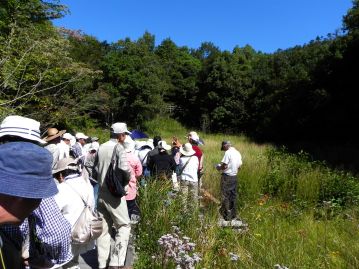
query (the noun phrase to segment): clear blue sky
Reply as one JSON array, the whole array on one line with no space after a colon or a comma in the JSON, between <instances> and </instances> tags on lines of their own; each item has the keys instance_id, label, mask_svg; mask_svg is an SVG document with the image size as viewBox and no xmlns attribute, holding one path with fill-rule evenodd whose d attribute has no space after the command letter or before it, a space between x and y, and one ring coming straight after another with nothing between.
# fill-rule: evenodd
<instances>
[{"instance_id":1,"label":"clear blue sky","mask_svg":"<svg viewBox=\"0 0 359 269\"><path fill-rule=\"evenodd\" d=\"M97 37L101 41L105 40L110 43L128 37L135 40L142 36L145 31L155 35L157 46L164 38L170 38L179 46L187 46L191 48L198 48L202 42L208 41L212 42L222 50L231 50L237 45L242 47L249 43L255 50L266 52L273 52L278 49L284 49L298 45L302 45L319 36L325 36L329 33L333 33L342 26L342 17L352 5L352 0L216 0L126 0L61 0L61 3L69 7L71 14L61 19L53 21L55 25L77 30L81 30L87 34Z\"/></svg>"}]
</instances>

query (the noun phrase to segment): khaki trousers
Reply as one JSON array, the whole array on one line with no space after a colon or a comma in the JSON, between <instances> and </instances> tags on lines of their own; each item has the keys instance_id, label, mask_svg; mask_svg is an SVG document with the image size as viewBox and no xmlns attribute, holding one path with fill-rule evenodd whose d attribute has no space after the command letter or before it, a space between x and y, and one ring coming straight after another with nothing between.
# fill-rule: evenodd
<instances>
[{"instance_id":1,"label":"khaki trousers","mask_svg":"<svg viewBox=\"0 0 359 269\"><path fill-rule=\"evenodd\" d=\"M188 204L191 205L195 205L197 206L199 196L198 195L198 182L193 182L185 180L181 180L180 183L180 187L182 194L183 201L185 208Z\"/></svg>"},{"instance_id":2,"label":"khaki trousers","mask_svg":"<svg viewBox=\"0 0 359 269\"><path fill-rule=\"evenodd\" d=\"M101 235L97 240L98 258L99 268L105 268L109 259L109 266L123 266L125 262L127 248L131 229L125 197L119 198L113 196L108 192L100 190L98 202L98 211L103 219L103 231ZM115 234L114 243L111 248L111 236L112 226L115 230Z\"/></svg>"}]
</instances>

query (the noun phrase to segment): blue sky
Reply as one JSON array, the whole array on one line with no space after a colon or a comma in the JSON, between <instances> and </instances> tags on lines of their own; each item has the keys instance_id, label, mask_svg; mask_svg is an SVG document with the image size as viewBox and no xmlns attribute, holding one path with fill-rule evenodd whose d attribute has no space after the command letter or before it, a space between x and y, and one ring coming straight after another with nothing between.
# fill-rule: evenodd
<instances>
[{"instance_id":1,"label":"blue sky","mask_svg":"<svg viewBox=\"0 0 359 269\"><path fill-rule=\"evenodd\" d=\"M128 37L135 40L142 36L145 30L156 36L156 45L166 38L170 38L179 46L187 46L191 48L197 48L205 41L212 42L222 50L231 50L236 46L242 47L249 43L255 50L266 52L273 52L277 50L305 44L319 36L325 36L329 33L333 33L342 26L342 18L352 6L352 0L217 0L176 0L125 0L61 0L61 3L68 6L71 13L65 17L54 21L55 25L77 30L81 30L87 34L97 37L101 41L105 40L110 43Z\"/></svg>"}]
</instances>

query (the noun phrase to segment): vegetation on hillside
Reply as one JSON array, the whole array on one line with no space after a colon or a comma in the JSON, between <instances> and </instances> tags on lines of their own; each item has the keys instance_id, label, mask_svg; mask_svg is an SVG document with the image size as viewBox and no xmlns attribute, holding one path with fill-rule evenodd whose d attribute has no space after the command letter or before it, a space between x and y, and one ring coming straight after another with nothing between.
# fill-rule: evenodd
<instances>
[{"instance_id":1,"label":"vegetation on hillside","mask_svg":"<svg viewBox=\"0 0 359 269\"><path fill-rule=\"evenodd\" d=\"M206 131L240 133L265 140L290 141L299 139L350 145L357 145L358 132L354 128L359 115L356 103L356 68L358 61L358 0L353 1L353 6L343 18L343 29L325 37L319 37L305 45L277 51L271 54L262 53L248 46L235 48L231 51L222 51L211 42L203 42L199 48L178 47L171 39L163 40L159 45L155 46L155 36L147 32L137 40L121 39L113 43L102 42L81 32L55 28L50 21L67 14L68 10L56 0L41 1L7 0L0 3L0 117L13 113L28 115L41 121L45 125L56 124L66 127L77 125L91 125L90 121L104 127L115 121L125 121L135 128L143 126L144 122L159 115L170 115L183 123Z\"/></svg>"}]
</instances>

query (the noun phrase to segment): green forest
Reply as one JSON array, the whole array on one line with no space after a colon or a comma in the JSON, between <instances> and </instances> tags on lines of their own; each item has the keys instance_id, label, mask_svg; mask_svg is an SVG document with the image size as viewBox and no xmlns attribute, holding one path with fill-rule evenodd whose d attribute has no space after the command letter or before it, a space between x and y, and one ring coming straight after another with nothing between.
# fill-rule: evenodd
<instances>
[{"instance_id":1,"label":"green forest","mask_svg":"<svg viewBox=\"0 0 359 269\"><path fill-rule=\"evenodd\" d=\"M268 53L254 50L250 45L235 48L231 51L222 51L212 42L203 42L199 48L179 47L170 39L166 39L156 46L154 35L146 31L137 41L126 38L113 43L102 42L83 32L54 27L52 21L68 14L69 9L58 1L24 0L8 0L0 2L0 119L10 114L18 114L31 117L41 122L43 128L56 125L71 130L92 126L105 127L115 121L125 121L133 128L144 128L144 123L160 115L169 115L186 126L207 132L218 132L232 134L243 134L258 141L269 141L296 147L309 145L308 149L324 146L355 150L359 148L357 140L358 132L355 127L358 122L357 88L359 54L359 0L354 0L353 5L343 17L342 29L310 41L304 45ZM340 157L342 162L358 154L346 154Z\"/></svg>"}]
</instances>

